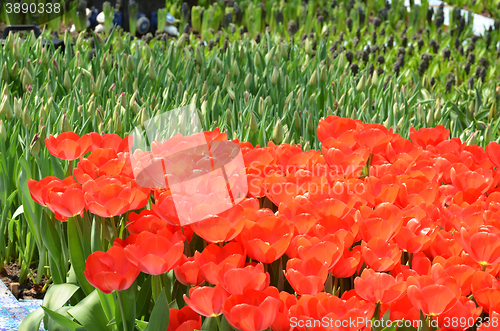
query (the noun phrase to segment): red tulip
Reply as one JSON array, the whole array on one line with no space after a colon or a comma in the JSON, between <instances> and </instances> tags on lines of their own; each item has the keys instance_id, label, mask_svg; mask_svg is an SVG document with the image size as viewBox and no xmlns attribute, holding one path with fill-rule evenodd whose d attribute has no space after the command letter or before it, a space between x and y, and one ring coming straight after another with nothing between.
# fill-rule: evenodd
<instances>
[{"instance_id":1,"label":"red tulip","mask_svg":"<svg viewBox=\"0 0 500 331\"><path fill-rule=\"evenodd\" d=\"M396 244L391 244L380 238L372 238L368 243L362 242L361 249L363 259L368 266L373 269L380 272L385 271L390 271L400 260L402 254L400 250Z\"/></svg>"},{"instance_id":2,"label":"red tulip","mask_svg":"<svg viewBox=\"0 0 500 331\"><path fill-rule=\"evenodd\" d=\"M410 129L410 138L414 144L421 147L425 149L426 147L431 146L436 146L440 143L448 138L450 134L450 130L446 129L443 125L439 125L434 128L422 128L417 131L412 126Z\"/></svg>"},{"instance_id":3,"label":"red tulip","mask_svg":"<svg viewBox=\"0 0 500 331\"><path fill-rule=\"evenodd\" d=\"M478 271L473 275L472 286L472 291L474 298L479 305L487 312L500 311L500 282L498 279L487 273L482 271Z\"/></svg>"},{"instance_id":4,"label":"red tulip","mask_svg":"<svg viewBox=\"0 0 500 331\"><path fill-rule=\"evenodd\" d=\"M279 204L279 213L284 216L293 223L297 234L304 234L309 232L311 228L315 225L319 218L312 204L309 199L304 196L299 195L287 204Z\"/></svg>"},{"instance_id":5,"label":"red tulip","mask_svg":"<svg viewBox=\"0 0 500 331\"><path fill-rule=\"evenodd\" d=\"M297 251L299 257L303 260L307 260L313 258L313 257L324 264L329 269L333 268L333 267L339 260L342 256L344 250L344 246L341 240L338 236L331 235L327 235L320 240L309 247L299 246Z\"/></svg>"},{"instance_id":6,"label":"red tulip","mask_svg":"<svg viewBox=\"0 0 500 331\"><path fill-rule=\"evenodd\" d=\"M486 147L486 151L489 158L494 165L498 168L500 168L500 144L496 142L490 142Z\"/></svg>"},{"instance_id":7,"label":"red tulip","mask_svg":"<svg viewBox=\"0 0 500 331\"><path fill-rule=\"evenodd\" d=\"M379 205L374 209L363 205L356 213L355 219L360 226L360 230L359 232L360 236L364 241L369 242L372 238L377 237L389 241L399 232L402 226L403 222L402 214L400 209L394 205L389 203L384 203Z\"/></svg>"},{"instance_id":8,"label":"red tulip","mask_svg":"<svg viewBox=\"0 0 500 331\"><path fill-rule=\"evenodd\" d=\"M87 159L82 157L76 168L73 169L73 173L78 182L83 183L90 179L96 179L103 176L112 176L123 175L132 178L133 174L128 153L121 153L117 154L113 149L103 149L99 148L91 152Z\"/></svg>"},{"instance_id":9,"label":"red tulip","mask_svg":"<svg viewBox=\"0 0 500 331\"><path fill-rule=\"evenodd\" d=\"M403 276L401 273L395 278L388 274L375 272L369 269L365 269L361 275L354 280L354 285L356 292L360 297L369 302L374 303L390 304L392 302L400 298L406 292L406 284Z\"/></svg>"},{"instance_id":10,"label":"red tulip","mask_svg":"<svg viewBox=\"0 0 500 331\"><path fill-rule=\"evenodd\" d=\"M244 229L240 235L241 241L244 245L249 257L263 263L272 263L281 257L285 252L292 238L294 229L292 224L283 217L270 216L270 217L263 218L252 224L248 225L248 228Z\"/></svg>"},{"instance_id":11,"label":"red tulip","mask_svg":"<svg viewBox=\"0 0 500 331\"><path fill-rule=\"evenodd\" d=\"M229 294L242 294L250 289L254 290L261 291L268 287L270 283L270 278L269 273L265 272L263 264L260 263L255 265L248 265L242 268L235 268L230 264L225 264L220 271L218 275L218 284L222 286Z\"/></svg>"},{"instance_id":12,"label":"red tulip","mask_svg":"<svg viewBox=\"0 0 500 331\"><path fill-rule=\"evenodd\" d=\"M473 300L469 300L466 296L461 296L456 305L449 311L440 315L436 319L440 328L445 330L454 331L464 331L470 329L474 325L474 321L481 315L482 311L482 307L477 307Z\"/></svg>"},{"instance_id":13,"label":"red tulip","mask_svg":"<svg viewBox=\"0 0 500 331\"><path fill-rule=\"evenodd\" d=\"M189 294L189 299L185 294L183 297L186 304L199 314L206 317L213 317L222 314L222 306L227 299L230 295L219 284L214 287L205 286L203 287L195 287L190 289Z\"/></svg>"},{"instance_id":14,"label":"red tulip","mask_svg":"<svg viewBox=\"0 0 500 331\"><path fill-rule=\"evenodd\" d=\"M162 274L174 268L180 262L184 248L184 237L180 231L173 234L166 229L158 232L156 235L149 232L143 232L138 235L134 244L129 245L125 247L125 253L128 259L141 271L151 275L157 275Z\"/></svg>"},{"instance_id":15,"label":"red tulip","mask_svg":"<svg viewBox=\"0 0 500 331\"><path fill-rule=\"evenodd\" d=\"M83 189L88 210L93 213L103 217L110 217L123 214L128 211L143 208L147 203L150 193L149 189L140 187L130 178L122 176L107 176L100 177L95 180L89 180L83 184Z\"/></svg>"},{"instance_id":16,"label":"red tulip","mask_svg":"<svg viewBox=\"0 0 500 331\"><path fill-rule=\"evenodd\" d=\"M328 276L328 267L323 263L314 258L306 260L296 259L297 258L288 260L286 267L286 271L285 275L290 284L299 295L309 294L310 295L314 295L323 290L325 282Z\"/></svg>"},{"instance_id":17,"label":"red tulip","mask_svg":"<svg viewBox=\"0 0 500 331\"><path fill-rule=\"evenodd\" d=\"M204 282L204 278L200 273L198 268L194 260L194 257L187 258L185 255L182 255L179 261L179 265L174 268L174 273L177 280L182 284L186 286L195 286L200 285Z\"/></svg>"},{"instance_id":18,"label":"red tulip","mask_svg":"<svg viewBox=\"0 0 500 331\"><path fill-rule=\"evenodd\" d=\"M86 278L91 285L99 289L103 292L108 294L116 290L117 291L128 289L136 279L140 272L125 256L124 249L119 246L112 246L107 252L97 251L93 253L87 258L85 271L84 272Z\"/></svg>"},{"instance_id":19,"label":"red tulip","mask_svg":"<svg viewBox=\"0 0 500 331\"><path fill-rule=\"evenodd\" d=\"M491 311L489 315L489 320L485 321L483 319L483 321L477 329L477 331L497 331L500 325L499 320L500 322L500 313L495 312L497 311Z\"/></svg>"},{"instance_id":20,"label":"red tulip","mask_svg":"<svg viewBox=\"0 0 500 331\"><path fill-rule=\"evenodd\" d=\"M361 258L361 246L355 246L352 250L346 249L344 250L343 255L339 260L333 267L331 270L333 276L339 278L347 278L353 276L356 271L360 268L363 262Z\"/></svg>"},{"instance_id":21,"label":"red tulip","mask_svg":"<svg viewBox=\"0 0 500 331\"><path fill-rule=\"evenodd\" d=\"M244 266L246 258L246 253L240 244L235 242L231 242L222 247L214 244L208 245L201 253L197 251L195 252L194 257L196 264L205 280L214 285L219 284L218 276L223 266L229 264L235 268L241 268Z\"/></svg>"},{"instance_id":22,"label":"red tulip","mask_svg":"<svg viewBox=\"0 0 500 331\"><path fill-rule=\"evenodd\" d=\"M341 299L329 293L321 292L313 296L307 295L301 296L296 305L290 307L290 319L291 325L301 331L318 331L326 329L317 324L315 321L322 320L328 321L329 329L343 331L354 331L363 330L365 326L363 322L366 322L372 318L375 308L373 304L360 300L356 297L352 297L346 300ZM333 319L333 326L329 323Z\"/></svg>"},{"instance_id":23,"label":"red tulip","mask_svg":"<svg viewBox=\"0 0 500 331\"><path fill-rule=\"evenodd\" d=\"M83 217L83 212L85 207L85 203L83 196L82 187L71 177L61 180L56 177L49 176L44 178L38 182L31 179L28 180L28 186L32 198L39 204L48 208L54 213L56 218L61 221L66 221L67 218L75 216L79 214Z\"/></svg>"},{"instance_id":24,"label":"red tulip","mask_svg":"<svg viewBox=\"0 0 500 331\"><path fill-rule=\"evenodd\" d=\"M185 331L200 330L202 325L202 320L200 315L199 315L187 305L181 309L171 308L169 312L170 317L168 326L167 331Z\"/></svg>"},{"instance_id":25,"label":"red tulip","mask_svg":"<svg viewBox=\"0 0 500 331\"><path fill-rule=\"evenodd\" d=\"M421 276L418 279L412 276L410 276L407 281L408 288L407 291L409 299L415 308L422 311L426 315L436 316L447 312L455 306L460 296L460 288L454 279L450 277L442 278L435 280L428 276Z\"/></svg>"},{"instance_id":26,"label":"red tulip","mask_svg":"<svg viewBox=\"0 0 500 331\"><path fill-rule=\"evenodd\" d=\"M281 305L279 311L275 320L271 326L272 331L292 331L293 329L290 322L289 315L289 309L297 303L297 299L294 294L289 293L284 291L283 290L280 294Z\"/></svg>"},{"instance_id":27,"label":"red tulip","mask_svg":"<svg viewBox=\"0 0 500 331\"><path fill-rule=\"evenodd\" d=\"M130 148L133 144L132 143L132 135L128 136L129 137L122 138L118 135L113 133L105 134L101 136L97 133L93 132L88 134L91 138L91 145L90 150L94 151L100 148L105 149L112 149L117 153L130 152Z\"/></svg>"},{"instance_id":28,"label":"red tulip","mask_svg":"<svg viewBox=\"0 0 500 331\"><path fill-rule=\"evenodd\" d=\"M217 215L214 215L197 222L190 224L190 228L198 235L210 243L216 243L230 241L240 234L244 227L245 223L245 211L242 204L238 204L233 207Z\"/></svg>"},{"instance_id":29,"label":"red tulip","mask_svg":"<svg viewBox=\"0 0 500 331\"><path fill-rule=\"evenodd\" d=\"M231 295L226 301L223 306L223 313L229 323L234 327L242 331L261 331L270 327L276 318L281 304L279 297L279 293L277 289L273 287L269 287L263 291L249 290L243 294Z\"/></svg>"},{"instance_id":30,"label":"red tulip","mask_svg":"<svg viewBox=\"0 0 500 331\"><path fill-rule=\"evenodd\" d=\"M91 144L91 139L89 135L85 135L81 137L77 134L73 132L64 132L55 137L52 135L45 139L45 143L50 153L58 158L66 160L74 160L80 157L89 151Z\"/></svg>"},{"instance_id":31,"label":"red tulip","mask_svg":"<svg viewBox=\"0 0 500 331\"><path fill-rule=\"evenodd\" d=\"M479 226L468 231L464 228L461 229L460 234L455 236L457 241L471 257L476 262L485 267L491 265L495 265L500 263L500 230L491 226Z\"/></svg>"}]
</instances>

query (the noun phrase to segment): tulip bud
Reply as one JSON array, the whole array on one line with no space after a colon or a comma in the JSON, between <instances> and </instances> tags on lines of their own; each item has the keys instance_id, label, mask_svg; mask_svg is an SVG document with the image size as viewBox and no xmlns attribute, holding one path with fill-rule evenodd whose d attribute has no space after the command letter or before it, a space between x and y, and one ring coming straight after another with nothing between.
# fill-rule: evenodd
<instances>
[{"instance_id":1,"label":"tulip bud","mask_svg":"<svg viewBox=\"0 0 500 331\"><path fill-rule=\"evenodd\" d=\"M237 78L239 76L240 72L237 62L234 59L231 67L231 72L234 78Z\"/></svg>"},{"instance_id":2,"label":"tulip bud","mask_svg":"<svg viewBox=\"0 0 500 331\"><path fill-rule=\"evenodd\" d=\"M72 126L68 118L66 113L64 113L61 119L61 131L64 132L72 131Z\"/></svg>"},{"instance_id":3,"label":"tulip bud","mask_svg":"<svg viewBox=\"0 0 500 331\"><path fill-rule=\"evenodd\" d=\"M318 77L317 69L315 69L315 70L311 76L309 82L309 86L312 88L316 86L317 85Z\"/></svg>"},{"instance_id":4,"label":"tulip bud","mask_svg":"<svg viewBox=\"0 0 500 331\"><path fill-rule=\"evenodd\" d=\"M226 112L226 122L230 124L231 125L232 125L233 117L231 110L228 108Z\"/></svg>"},{"instance_id":5,"label":"tulip bud","mask_svg":"<svg viewBox=\"0 0 500 331\"><path fill-rule=\"evenodd\" d=\"M39 136L40 144L43 148L45 146L44 144L46 136L46 129L45 125L42 125L43 121L43 118L40 119L39 130Z\"/></svg>"},{"instance_id":6,"label":"tulip bud","mask_svg":"<svg viewBox=\"0 0 500 331\"><path fill-rule=\"evenodd\" d=\"M149 61L152 55L151 50L151 48L146 44L144 44L143 47L143 51L145 60L148 61ZM120 39L122 38L117 38Z\"/></svg>"},{"instance_id":7,"label":"tulip bud","mask_svg":"<svg viewBox=\"0 0 500 331\"><path fill-rule=\"evenodd\" d=\"M314 120L311 112L308 112L307 124L306 122L308 132L312 135L314 134L314 130L315 126Z\"/></svg>"},{"instance_id":8,"label":"tulip bud","mask_svg":"<svg viewBox=\"0 0 500 331\"><path fill-rule=\"evenodd\" d=\"M148 121L149 119L149 115L145 107L140 110L139 119L139 126L140 124L143 128L144 127L144 123Z\"/></svg>"},{"instance_id":9,"label":"tulip bud","mask_svg":"<svg viewBox=\"0 0 500 331\"><path fill-rule=\"evenodd\" d=\"M434 114L434 120L437 124L439 122L442 116L442 107L439 106L441 105L437 105L436 108L436 110Z\"/></svg>"},{"instance_id":10,"label":"tulip bud","mask_svg":"<svg viewBox=\"0 0 500 331\"><path fill-rule=\"evenodd\" d=\"M202 55L200 47L198 47L195 52L195 59L196 63L200 66L202 66L204 62L203 55Z\"/></svg>"},{"instance_id":11,"label":"tulip bud","mask_svg":"<svg viewBox=\"0 0 500 331\"><path fill-rule=\"evenodd\" d=\"M302 122L298 112L296 109L294 112L294 126L296 130L300 132L302 126Z\"/></svg>"},{"instance_id":12,"label":"tulip bud","mask_svg":"<svg viewBox=\"0 0 500 331\"><path fill-rule=\"evenodd\" d=\"M80 51L77 51L75 57L75 64L77 68L83 67L82 66L83 61L81 57Z\"/></svg>"},{"instance_id":13,"label":"tulip bud","mask_svg":"<svg viewBox=\"0 0 500 331\"><path fill-rule=\"evenodd\" d=\"M306 152L310 150L311 149L310 142L311 141L307 141L303 147L303 151Z\"/></svg>"},{"instance_id":14,"label":"tulip bud","mask_svg":"<svg viewBox=\"0 0 500 331\"><path fill-rule=\"evenodd\" d=\"M390 119L388 117L385 122L384 120L384 126L389 130L391 127Z\"/></svg>"},{"instance_id":15,"label":"tulip bud","mask_svg":"<svg viewBox=\"0 0 500 331\"><path fill-rule=\"evenodd\" d=\"M177 42L177 47L178 49L182 49L184 46L186 42L187 36L188 35L183 33L179 38Z\"/></svg>"},{"instance_id":16,"label":"tulip bud","mask_svg":"<svg viewBox=\"0 0 500 331\"><path fill-rule=\"evenodd\" d=\"M400 120L398 122L396 126L396 131L399 132L401 131L404 123L404 116L402 116Z\"/></svg>"},{"instance_id":17,"label":"tulip bud","mask_svg":"<svg viewBox=\"0 0 500 331\"><path fill-rule=\"evenodd\" d=\"M70 79L68 71L65 71L64 75L63 86L66 90L68 92L70 91L71 87L71 79Z\"/></svg>"},{"instance_id":18,"label":"tulip bud","mask_svg":"<svg viewBox=\"0 0 500 331\"><path fill-rule=\"evenodd\" d=\"M416 119L417 123L421 123L423 119L424 115L423 116L422 108L421 104L418 104L416 112Z\"/></svg>"},{"instance_id":19,"label":"tulip bud","mask_svg":"<svg viewBox=\"0 0 500 331\"><path fill-rule=\"evenodd\" d=\"M116 41L117 43L117 48L122 52L125 48L125 47L123 43L122 37L118 37Z\"/></svg>"},{"instance_id":20,"label":"tulip bud","mask_svg":"<svg viewBox=\"0 0 500 331\"><path fill-rule=\"evenodd\" d=\"M475 145L476 143L478 131L476 131L472 133L471 134L466 141L466 145L468 146Z\"/></svg>"},{"instance_id":21,"label":"tulip bud","mask_svg":"<svg viewBox=\"0 0 500 331\"><path fill-rule=\"evenodd\" d=\"M7 132L2 119L0 119L0 138L1 138L3 142L7 141Z\"/></svg>"},{"instance_id":22,"label":"tulip bud","mask_svg":"<svg viewBox=\"0 0 500 331\"><path fill-rule=\"evenodd\" d=\"M22 118L21 100L22 99L16 97L14 97L14 113L17 119L18 118L20 121Z\"/></svg>"},{"instance_id":23,"label":"tulip bud","mask_svg":"<svg viewBox=\"0 0 500 331\"><path fill-rule=\"evenodd\" d=\"M28 106L26 105L23 112L22 117L22 122L25 127L30 127L32 123L31 116L31 115L28 109Z\"/></svg>"},{"instance_id":24,"label":"tulip bud","mask_svg":"<svg viewBox=\"0 0 500 331\"><path fill-rule=\"evenodd\" d=\"M148 73L149 78L153 81L156 81L157 77L157 74L154 67L153 59L151 59L149 64Z\"/></svg>"},{"instance_id":25,"label":"tulip bud","mask_svg":"<svg viewBox=\"0 0 500 331\"><path fill-rule=\"evenodd\" d=\"M491 142L493 138L492 135L491 125L492 124L488 123L485 132L484 136L485 144L486 145L490 142Z\"/></svg>"},{"instance_id":26,"label":"tulip bud","mask_svg":"<svg viewBox=\"0 0 500 331\"><path fill-rule=\"evenodd\" d=\"M206 117L207 115L207 101L205 100L204 99L201 105L201 112L203 117Z\"/></svg>"},{"instance_id":27,"label":"tulip bud","mask_svg":"<svg viewBox=\"0 0 500 331\"><path fill-rule=\"evenodd\" d=\"M262 61L261 56L259 51L256 51L254 58L254 66L258 68L259 68Z\"/></svg>"},{"instance_id":28,"label":"tulip bud","mask_svg":"<svg viewBox=\"0 0 500 331\"><path fill-rule=\"evenodd\" d=\"M346 64L346 60L344 52L342 52L339 57L338 65L340 69L340 70L344 70Z\"/></svg>"},{"instance_id":29,"label":"tulip bud","mask_svg":"<svg viewBox=\"0 0 500 331\"><path fill-rule=\"evenodd\" d=\"M22 76L22 80L23 86L31 85L33 84L33 80L31 75L27 69L25 67L23 70Z\"/></svg>"},{"instance_id":30,"label":"tulip bud","mask_svg":"<svg viewBox=\"0 0 500 331\"><path fill-rule=\"evenodd\" d=\"M128 55L127 58L127 70L132 74L134 73L135 69L135 65L134 63L131 55Z\"/></svg>"},{"instance_id":31,"label":"tulip bud","mask_svg":"<svg viewBox=\"0 0 500 331\"><path fill-rule=\"evenodd\" d=\"M13 66L12 66L10 71L10 75L13 80L17 78L18 74L18 66L17 62L14 62Z\"/></svg>"},{"instance_id":32,"label":"tulip bud","mask_svg":"<svg viewBox=\"0 0 500 331\"><path fill-rule=\"evenodd\" d=\"M114 129L117 134L120 135L123 133L123 128L121 119L120 115L116 112L115 112L113 120L114 124Z\"/></svg>"},{"instance_id":33,"label":"tulip bud","mask_svg":"<svg viewBox=\"0 0 500 331\"><path fill-rule=\"evenodd\" d=\"M431 111L429 111L427 115L426 122L427 127L432 127L433 125L434 116L433 115Z\"/></svg>"},{"instance_id":34,"label":"tulip bud","mask_svg":"<svg viewBox=\"0 0 500 331\"><path fill-rule=\"evenodd\" d=\"M8 96L6 95L5 94L0 105L0 116L6 116L4 117L8 120L10 120L12 119L14 114L13 113L11 106L8 100Z\"/></svg>"},{"instance_id":35,"label":"tulip bud","mask_svg":"<svg viewBox=\"0 0 500 331\"><path fill-rule=\"evenodd\" d=\"M277 71L276 65L273 69L273 71L271 77L271 83L275 86L277 85L279 76L278 69Z\"/></svg>"},{"instance_id":36,"label":"tulip bud","mask_svg":"<svg viewBox=\"0 0 500 331\"><path fill-rule=\"evenodd\" d=\"M5 62L2 67L1 76L1 80L5 82L7 82L9 78L9 75L6 62Z\"/></svg>"},{"instance_id":37,"label":"tulip bud","mask_svg":"<svg viewBox=\"0 0 500 331\"><path fill-rule=\"evenodd\" d=\"M281 119L278 119L277 123L273 130L272 138L274 142L275 143L280 145L283 139L283 126L281 122Z\"/></svg>"},{"instance_id":38,"label":"tulip bud","mask_svg":"<svg viewBox=\"0 0 500 331\"><path fill-rule=\"evenodd\" d=\"M325 84L327 80L327 71L326 66L323 66L320 73L320 79L323 84Z\"/></svg>"},{"instance_id":39,"label":"tulip bud","mask_svg":"<svg viewBox=\"0 0 500 331\"><path fill-rule=\"evenodd\" d=\"M360 80L357 85L357 88L356 88L358 92L364 91L364 90L366 86L366 78L365 74L363 74Z\"/></svg>"},{"instance_id":40,"label":"tulip bud","mask_svg":"<svg viewBox=\"0 0 500 331\"><path fill-rule=\"evenodd\" d=\"M38 134L35 134L35 135L30 145L30 152L33 157L35 157L39 154L40 150L40 144Z\"/></svg>"},{"instance_id":41,"label":"tulip bud","mask_svg":"<svg viewBox=\"0 0 500 331\"><path fill-rule=\"evenodd\" d=\"M329 107L328 107L326 112L326 116L333 116L334 114L333 110Z\"/></svg>"},{"instance_id":42,"label":"tulip bud","mask_svg":"<svg viewBox=\"0 0 500 331\"><path fill-rule=\"evenodd\" d=\"M258 130L258 125L257 120L253 111L250 111L250 122L249 124L251 132L254 133Z\"/></svg>"},{"instance_id":43,"label":"tulip bud","mask_svg":"<svg viewBox=\"0 0 500 331\"><path fill-rule=\"evenodd\" d=\"M342 107L343 103L344 105L345 97L345 93L343 94L342 95L338 103L338 107Z\"/></svg>"},{"instance_id":44,"label":"tulip bud","mask_svg":"<svg viewBox=\"0 0 500 331\"><path fill-rule=\"evenodd\" d=\"M376 87L378 87L379 81L379 76L377 70L375 70L372 77L371 81L373 86Z\"/></svg>"}]
</instances>

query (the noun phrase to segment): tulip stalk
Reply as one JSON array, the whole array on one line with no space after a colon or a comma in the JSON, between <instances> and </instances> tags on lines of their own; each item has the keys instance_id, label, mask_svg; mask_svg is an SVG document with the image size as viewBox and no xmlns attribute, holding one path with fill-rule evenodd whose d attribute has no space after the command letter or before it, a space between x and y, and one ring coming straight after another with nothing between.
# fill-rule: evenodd
<instances>
[{"instance_id":1,"label":"tulip stalk","mask_svg":"<svg viewBox=\"0 0 500 331\"><path fill-rule=\"evenodd\" d=\"M129 331L127 323L125 322L126 320L126 315L123 300L121 291L116 291L117 296L117 300L119 304L120 311L123 328L123 331ZM130 331L132 331L131 329Z\"/></svg>"}]
</instances>

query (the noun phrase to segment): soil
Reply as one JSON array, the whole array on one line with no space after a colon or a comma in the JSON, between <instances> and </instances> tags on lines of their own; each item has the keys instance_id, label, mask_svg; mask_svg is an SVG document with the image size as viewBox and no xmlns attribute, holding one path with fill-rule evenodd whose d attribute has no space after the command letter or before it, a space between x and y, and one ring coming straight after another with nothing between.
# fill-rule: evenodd
<instances>
[{"instance_id":1,"label":"soil","mask_svg":"<svg viewBox=\"0 0 500 331\"><path fill-rule=\"evenodd\" d=\"M17 299L24 300L43 299L45 293L40 292L47 281L47 279L43 275L40 285L35 286L30 276L29 275L27 281L23 284L19 284L19 291ZM13 283L19 282L19 278L21 267L17 262L12 262L4 266L4 270L0 272L1 279L5 284L10 291L10 284ZM36 269L31 269L32 275L36 278Z\"/></svg>"}]
</instances>

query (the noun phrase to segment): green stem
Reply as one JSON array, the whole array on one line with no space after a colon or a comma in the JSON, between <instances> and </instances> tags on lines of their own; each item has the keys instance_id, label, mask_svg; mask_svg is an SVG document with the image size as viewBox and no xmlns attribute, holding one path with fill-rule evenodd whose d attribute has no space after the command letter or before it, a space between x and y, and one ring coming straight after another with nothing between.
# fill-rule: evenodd
<instances>
[{"instance_id":1,"label":"green stem","mask_svg":"<svg viewBox=\"0 0 500 331\"><path fill-rule=\"evenodd\" d=\"M214 317L216 319L218 327L218 330L222 330L222 328L220 319L220 315L218 315Z\"/></svg>"},{"instance_id":2,"label":"green stem","mask_svg":"<svg viewBox=\"0 0 500 331\"><path fill-rule=\"evenodd\" d=\"M128 331L128 327L126 321L125 311L122 297L120 291L117 291L117 296L119 304L121 315L122 323L124 331Z\"/></svg>"}]
</instances>

